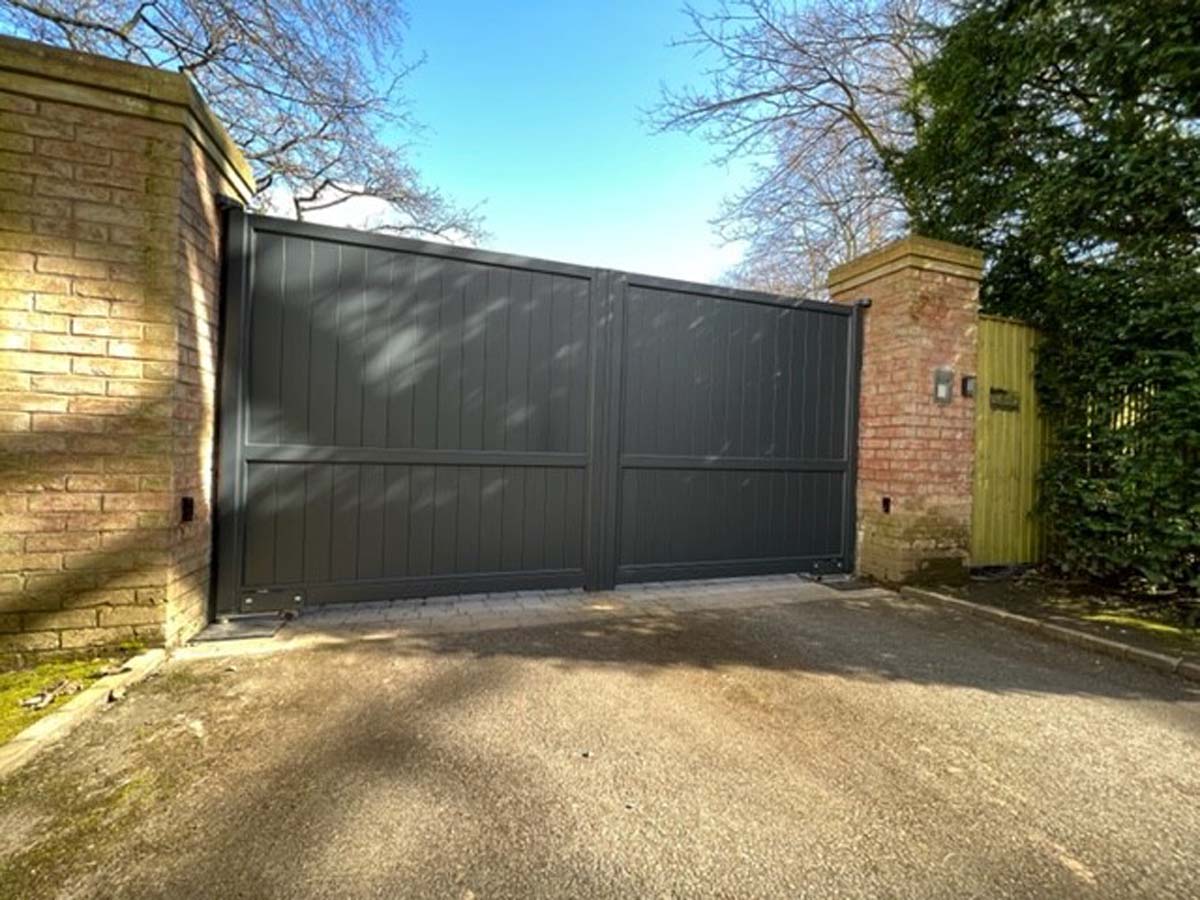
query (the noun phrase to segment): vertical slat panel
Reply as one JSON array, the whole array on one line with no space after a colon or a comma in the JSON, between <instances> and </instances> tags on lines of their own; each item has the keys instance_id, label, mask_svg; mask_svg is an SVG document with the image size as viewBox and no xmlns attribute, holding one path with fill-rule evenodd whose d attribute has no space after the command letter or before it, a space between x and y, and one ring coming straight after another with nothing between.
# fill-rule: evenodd
<instances>
[{"instance_id":1,"label":"vertical slat panel","mask_svg":"<svg viewBox=\"0 0 1200 900\"><path fill-rule=\"evenodd\" d=\"M260 585L272 583L274 577L275 547L275 466L261 464L255 464L248 467L246 486L247 497L246 510L244 569L244 583L248 585Z\"/></svg>"},{"instance_id":2,"label":"vertical slat panel","mask_svg":"<svg viewBox=\"0 0 1200 900\"><path fill-rule=\"evenodd\" d=\"M256 443L277 443L280 433L280 410L282 351L284 242L278 235L264 234L256 238L250 346L249 369L249 439Z\"/></svg>"},{"instance_id":3,"label":"vertical slat panel","mask_svg":"<svg viewBox=\"0 0 1200 900\"><path fill-rule=\"evenodd\" d=\"M567 524L565 519L566 505L566 489L567 473L565 469L547 469L546 474L545 503L546 514L545 539L545 556L544 567L550 569L561 569L564 565L564 543Z\"/></svg>"},{"instance_id":4,"label":"vertical slat panel","mask_svg":"<svg viewBox=\"0 0 1200 900\"><path fill-rule=\"evenodd\" d=\"M437 434L437 448L454 449L460 447L462 410L463 360L463 325L465 278L463 266L459 264L444 264L439 305L440 326L439 335Z\"/></svg>"},{"instance_id":5,"label":"vertical slat panel","mask_svg":"<svg viewBox=\"0 0 1200 900\"><path fill-rule=\"evenodd\" d=\"M523 568L529 570L545 568L546 537L546 468L528 468L525 473L525 494L523 546L522 551Z\"/></svg>"},{"instance_id":6,"label":"vertical slat panel","mask_svg":"<svg viewBox=\"0 0 1200 900\"><path fill-rule=\"evenodd\" d=\"M283 242L283 311L281 361L281 419L280 438L283 443L298 444L304 443L308 434L308 423L310 358L312 242L296 237L286 237Z\"/></svg>"},{"instance_id":7,"label":"vertical slat panel","mask_svg":"<svg viewBox=\"0 0 1200 900\"><path fill-rule=\"evenodd\" d=\"M587 451L589 408L588 377L590 361L589 344L589 331L593 312L589 304L589 285L581 279L573 279L570 284L571 340L569 355L570 389L568 406L569 424L567 445L563 448L571 452L583 452Z\"/></svg>"},{"instance_id":8,"label":"vertical slat panel","mask_svg":"<svg viewBox=\"0 0 1200 900\"><path fill-rule=\"evenodd\" d=\"M395 448L413 447L413 418L414 390L419 362L430 337L422 332L415 314L415 261L395 253L392 257L391 289L388 310L388 336L387 385L388 401L387 424L387 446Z\"/></svg>"},{"instance_id":9,"label":"vertical slat panel","mask_svg":"<svg viewBox=\"0 0 1200 900\"><path fill-rule=\"evenodd\" d=\"M504 495L504 469L497 467L485 467L482 471L481 525L480 570L484 572L501 572L501 556L503 535Z\"/></svg>"},{"instance_id":10,"label":"vertical slat panel","mask_svg":"<svg viewBox=\"0 0 1200 900\"><path fill-rule=\"evenodd\" d=\"M389 466L385 473L385 484L384 553L383 564L385 576L400 577L409 574L409 549L410 537L409 520L411 512L411 466Z\"/></svg>"},{"instance_id":11,"label":"vertical slat panel","mask_svg":"<svg viewBox=\"0 0 1200 900\"><path fill-rule=\"evenodd\" d=\"M502 525L501 568L504 571L516 571L522 568L522 542L524 531L525 507L525 470L518 468L505 469L502 497L503 510Z\"/></svg>"},{"instance_id":12,"label":"vertical slat panel","mask_svg":"<svg viewBox=\"0 0 1200 900\"><path fill-rule=\"evenodd\" d=\"M508 409L507 378L508 327L511 302L509 291L509 269L492 269L486 274L487 296L484 403L484 450L503 450L506 445L506 421Z\"/></svg>"},{"instance_id":13,"label":"vertical slat panel","mask_svg":"<svg viewBox=\"0 0 1200 900\"><path fill-rule=\"evenodd\" d=\"M377 250L370 250L366 252L363 294L363 319L364 325L362 377L362 432L361 441L364 446L383 447L388 445L389 389L394 377L392 370L392 345L390 308L393 300L393 255Z\"/></svg>"},{"instance_id":14,"label":"vertical slat panel","mask_svg":"<svg viewBox=\"0 0 1200 900\"><path fill-rule=\"evenodd\" d=\"M481 535L481 469L476 467L464 467L459 470L457 502L458 506L456 518L457 524L455 571L465 573L481 571L480 563Z\"/></svg>"},{"instance_id":15,"label":"vertical slat panel","mask_svg":"<svg viewBox=\"0 0 1200 900\"><path fill-rule=\"evenodd\" d=\"M439 307L441 296L440 261L417 257L415 263L415 302L414 313L415 329L419 339L412 351L414 375L413 447L426 449L436 447L439 404L438 378L441 336L439 329Z\"/></svg>"},{"instance_id":16,"label":"vertical slat panel","mask_svg":"<svg viewBox=\"0 0 1200 900\"><path fill-rule=\"evenodd\" d=\"M338 304L338 329L335 425L335 443L341 446L358 446L362 445L364 343L365 337L365 286L366 252L362 247L343 246Z\"/></svg>"},{"instance_id":17,"label":"vertical slat panel","mask_svg":"<svg viewBox=\"0 0 1200 900\"><path fill-rule=\"evenodd\" d=\"M330 576L331 580L352 580L357 577L359 512L360 504L359 465L335 465L333 469L333 502L330 561Z\"/></svg>"},{"instance_id":18,"label":"vertical slat panel","mask_svg":"<svg viewBox=\"0 0 1200 900\"><path fill-rule=\"evenodd\" d=\"M313 296L309 383L308 442L314 445L325 446L334 444L337 372L338 319L340 272L340 255L338 245L314 240L312 247L312 286Z\"/></svg>"},{"instance_id":19,"label":"vertical slat panel","mask_svg":"<svg viewBox=\"0 0 1200 900\"><path fill-rule=\"evenodd\" d=\"M296 583L302 581L304 576L304 565L303 560L305 528L305 471L302 465L290 464L277 467L275 494L275 524L274 571L272 580L277 583Z\"/></svg>"},{"instance_id":20,"label":"vertical slat panel","mask_svg":"<svg viewBox=\"0 0 1200 900\"><path fill-rule=\"evenodd\" d=\"M550 306L550 352L548 429L547 450L566 451L570 449L570 405L572 386L572 330L575 298L570 290L570 282L560 277L553 277Z\"/></svg>"},{"instance_id":21,"label":"vertical slat panel","mask_svg":"<svg viewBox=\"0 0 1200 900\"><path fill-rule=\"evenodd\" d=\"M464 289L464 302L462 387L461 448L478 450L484 448L484 401L487 340L487 272L472 265L468 271Z\"/></svg>"},{"instance_id":22,"label":"vertical slat panel","mask_svg":"<svg viewBox=\"0 0 1200 900\"><path fill-rule=\"evenodd\" d=\"M531 275L527 272L513 271L510 276L511 302L508 319L507 413L505 421L506 432L505 447L509 450L528 450L530 309Z\"/></svg>"},{"instance_id":23,"label":"vertical slat panel","mask_svg":"<svg viewBox=\"0 0 1200 900\"><path fill-rule=\"evenodd\" d=\"M435 474L434 541L433 550L433 574L447 574L455 571L458 531L457 526L459 469L451 466L437 466Z\"/></svg>"},{"instance_id":24,"label":"vertical slat panel","mask_svg":"<svg viewBox=\"0 0 1200 900\"><path fill-rule=\"evenodd\" d=\"M433 569L435 485L434 466L413 466L412 471L409 550L409 574L415 576L429 575Z\"/></svg>"},{"instance_id":25,"label":"vertical slat panel","mask_svg":"<svg viewBox=\"0 0 1200 900\"><path fill-rule=\"evenodd\" d=\"M584 500L584 472L580 470L566 470L565 475L565 492L563 522L563 539L564 545L562 567L570 569L581 569L584 565L584 522L586 510Z\"/></svg>"},{"instance_id":26,"label":"vertical slat panel","mask_svg":"<svg viewBox=\"0 0 1200 900\"><path fill-rule=\"evenodd\" d=\"M333 467L326 465L306 466L305 494L304 580L311 582L323 582L329 580L331 569L332 527Z\"/></svg>"},{"instance_id":27,"label":"vertical slat panel","mask_svg":"<svg viewBox=\"0 0 1200 900\"><path fill-rule=\"evenodd\" d=\"M1037 332L1023 323L983 316L979 328L976 410L976 450L971 549L972 565L1009 565L1041 561L1045 545L1044 524L1036 517L1037 479L1045 456L1047 429L1038 409L1034 373ZM1016 396L1017 409L992 404L992 389L1007 391Z\"/></svg>"},{"instance_id":28,"label":"vertical slat panel","mask_svg":"<svg viewBox=\"0 0 1200 900\"><path fill-rule=\"evenodd\" d=\"M530 338L528 415L527 420L528 450L549 450L549 425L550 373L552 358L551 334L553 310L553 283L551 275L542 273L532 275L529 326Z\"/></svg>"},{"instance_id":29,"label":"vertical slat panel","mask_svg":"<svg viewBox=\"0 0 1200 900\"><path fill-rule=\"evenodd\" d=\"M376 465L361 466L360 476L359 526L357 537L358 554L356 576L360 579L372 579L382 577L384 569L385 487L384 467Z\"/></svg>"}]
</instances>

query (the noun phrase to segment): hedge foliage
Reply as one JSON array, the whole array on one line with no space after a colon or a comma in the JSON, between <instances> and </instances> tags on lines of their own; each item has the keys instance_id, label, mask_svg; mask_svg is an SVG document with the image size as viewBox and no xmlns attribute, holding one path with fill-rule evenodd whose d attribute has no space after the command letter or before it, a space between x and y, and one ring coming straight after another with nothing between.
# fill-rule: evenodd
<instances>
[{"instance_id":1,"label":"hedge foliage","mask_svg":"<svg viewBox=\"0 0 1200 900\"><path fill-rule=\"evenodd\" d=\"M1037 367L1039 390L1055 430L1055 448L1043 475L1041 505L1052 534L1053 560L1069 572L1142 585L1200 587L1200 20L1193 0L1142 3L1065 0L1006 2L968 2L961 17L944 32L941 50L913 81L911 103L921 122L916 147L889 163L919 232L983 248L989 260L982 295L985 310L1020 317L1040 327L1045 337Z\"/></svg>"}]
</instances>

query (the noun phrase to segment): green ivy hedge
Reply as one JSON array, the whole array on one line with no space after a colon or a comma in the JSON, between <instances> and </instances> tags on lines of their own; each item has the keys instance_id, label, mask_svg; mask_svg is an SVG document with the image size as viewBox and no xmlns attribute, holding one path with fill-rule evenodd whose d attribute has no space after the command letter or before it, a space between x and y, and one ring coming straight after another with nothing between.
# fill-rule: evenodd
<instances>
[{"instance_id":1,"label":"green ivy hedge","mask_svg":"<svg viewBox=\"0 0 1200 900\"><path fill-rule=\"evenodd\" d=\"M1054 431L1054 447L1042 478L1041 507L1048 526L1054 562L1064 570L1133 585L1200 587L1200 22L1193 0L1140 4L1117 0L965 0L955 21L939 34L939 51L911 82L909 110L917 126L915 146L885 161L919 232L982 248L988 260L982 295L985 310L1028 320L1044 333L1036 369L1041 399Z\"/></svg>"}]
</instances>

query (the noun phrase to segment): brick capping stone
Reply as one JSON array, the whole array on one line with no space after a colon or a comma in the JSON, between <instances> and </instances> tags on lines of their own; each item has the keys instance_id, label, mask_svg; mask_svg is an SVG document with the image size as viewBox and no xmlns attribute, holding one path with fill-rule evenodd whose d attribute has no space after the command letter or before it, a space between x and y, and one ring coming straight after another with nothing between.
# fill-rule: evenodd
<instances>
[{"instance_id":1,"label":"brick capping stone","mask_svg":"<svg viewBox=\"0 0 1200 900\"><path fill-rule=\"evenodd\" d=\"M220 196L248 201L254 186L250 168L185 76L0 36L0 667L25 664L47 656L90 653L120 644L172 645L190 637L206 620L211 552L211 511L221 248ZM194 498L194 521L181 522L181 498Z\"/></svg>"},{"instance_id":2,"label":"brick capping stone","mask_svg":"<svg viewBox=\"0 0 1200 900\"><path fill-rule=\"evenodd\" d=\"M5 90L31 97L68 103L87 108L179 125L187 129L200 144L242 201L248 201L254 192L255 178L248 162L204 101L195 85L186 75L0 35L0 78Z\"/></svg>"},{"instance_id":3,"label":"brick capping stone","mask_svg":"<svg viewBox=\"0 0 1200 900\"><path fill-rule=\"evenodd\" d=\"M941 580L961 575L969 555L974 455L974 400L960 391L962 376L975 373L978 324L978 292L984 258L977 250L911 235L832 270L827 283L834 302L872 301L865 313L859 415L856 566L863 573L892 583L935 576ZM952 371L951 397L945 405L934 401L934 372L940 368Z\"/></svg>"}]
</instances>

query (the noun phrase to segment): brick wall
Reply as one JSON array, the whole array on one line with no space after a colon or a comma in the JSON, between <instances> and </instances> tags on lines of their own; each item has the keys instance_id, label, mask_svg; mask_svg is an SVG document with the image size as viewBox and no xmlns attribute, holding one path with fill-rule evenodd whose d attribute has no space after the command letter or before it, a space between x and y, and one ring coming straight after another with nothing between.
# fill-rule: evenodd
<instances>
[{"instance_id":1,"label":"brick wall","mask_svg":"<svg viewBox=\"0 0 1200 900\"><path fill-rule=\"evenodd\" d=\"M218 194L247 198L250 172L184 77L4 38L0 40L0 381L0 665L24 664L41 655L85 652L130 641L153 645L185 639L203 623L208 586L219 249ZM184 495L195 498L195 522L182 525L179 511Z\"/></svg>"},{"instance_id":2,"label":"brick wall","mask_svg":"<svg viewBox=\"0 0 1200 900\"><path fill-rule=\"evenodd\" d=\"M858 480L858 568L865 573L891 582L960 575L969 552L974 454L974 400L961 396L961 377L975 373L979 282L983 259L977 251L913 236L833 270L829 280L831 295L838 302L872 301L865 315L860 410ZM934 402L934 371L943 366L953 370L952 401L945 406ZM884 497L890 501L890 510L884 511Z\"/></svg>"}]
</instances>

